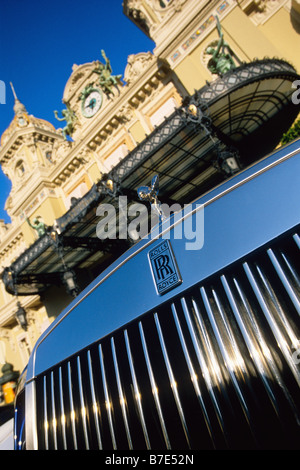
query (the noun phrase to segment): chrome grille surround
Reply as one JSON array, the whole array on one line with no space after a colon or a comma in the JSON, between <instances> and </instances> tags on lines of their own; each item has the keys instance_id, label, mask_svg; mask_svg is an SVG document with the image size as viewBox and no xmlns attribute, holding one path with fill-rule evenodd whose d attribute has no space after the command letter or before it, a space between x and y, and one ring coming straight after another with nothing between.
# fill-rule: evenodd
<instances>
[{"instance_id":1,"label":"chrome grille surround","mask_svg":"<svg viewBox=\"0 0 300 470\"><path fill-rule=\"evenodd\" d=\"M36 405L38 449L151 449L294 448L299 445L299 389L300 379L298 362L300 297L299 258L300 238L298 232L294 230L209 278L152 311L145 314L53 367L36 378Z\"/></svg>"}]
</instances>

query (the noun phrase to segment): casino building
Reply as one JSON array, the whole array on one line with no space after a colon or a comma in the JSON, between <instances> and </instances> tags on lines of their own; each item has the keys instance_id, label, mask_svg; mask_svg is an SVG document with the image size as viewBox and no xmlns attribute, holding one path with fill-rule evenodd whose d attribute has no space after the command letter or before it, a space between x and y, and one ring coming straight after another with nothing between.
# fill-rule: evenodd
<instances>
[{"instance_id":1,"label":"casino building","mask_svg":"<svg viewBox=\"0 0 300 470\"><path fill-rule=\"evenodd\" d=\"M114 205L120 225L124 217L119 211L118 198L122 194L128 216L132 204L139 202L137 190L141 185L150 185L154 176L159 175L159 197L162 202L185 204L266 155L281 143L282 137L294 123L300 111L295 81L299 80L300 56L296 52L300 45L300 1L295 0L123 0L123 13L156 43L154 49L129 56L123 75L114 75L113 67L104 51L90 63L75 65L62 93L62 109L57 111L58 129L42 118L30 115L30 103L23 103L15 92L14 118L1 136L0 159L2 170L13 183L5 208L11 219L10 225L0 221L0 247L1 269L0 296L0 384L4 385L21 372L38 337L70 301L115 259L136 241L133 237L99 240L96 230L99 219L98 207L106 202ZM2 402L11 400L2 394Z\"/></svg>"}]
</instances>

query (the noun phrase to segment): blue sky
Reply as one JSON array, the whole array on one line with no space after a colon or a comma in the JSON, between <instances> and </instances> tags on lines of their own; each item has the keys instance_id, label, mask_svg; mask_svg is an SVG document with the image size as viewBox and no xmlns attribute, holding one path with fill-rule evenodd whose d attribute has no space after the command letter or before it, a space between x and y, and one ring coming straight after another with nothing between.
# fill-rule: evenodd
<instances>
[{"instance_id":1,"label":"blue sky","mask_svg":"<svg viewBox=\"0 0 300 470\"><path fill-rule=\"evenodd\" d=\"M0 0L0 79L6 84L6 104L0 104L0 136L14 117L13 108L14 100L9 83L12 82L19 100L25 105L29 114L48 120L58 129L62 125L55 119L53 111L63 109L62 98L65 85L72 71L73 64L81 64L95 60L102 60L100 50L104 49L110 61L115 74L124 74L128 55L140 52L153 51L155 44L135 26L123 13L122 0ZM3 210L11 185L0 169L0 218L9 223L9 218Z\"/></svg>"}]
</instances>

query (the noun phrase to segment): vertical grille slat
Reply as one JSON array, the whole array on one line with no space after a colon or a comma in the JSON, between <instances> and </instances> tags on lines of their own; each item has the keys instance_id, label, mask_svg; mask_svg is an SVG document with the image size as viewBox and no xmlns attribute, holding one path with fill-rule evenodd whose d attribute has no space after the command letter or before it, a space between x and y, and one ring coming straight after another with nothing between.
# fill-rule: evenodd
<instances>
[{"instance_id":1,"label":"vertical grille slat","mask_svg":"<svg viewBox=\"0 0 300 470\"><path fill-rule=\"evenodd\" d=\"M135 371L134 364L131 352L130 343L127 330L125 329L124 334L129 362L131 374L133 385L135 399L143 431L146 444L148 450L151 449L151 446L147 429L142 405L141 395L138 384Z\"/></svg>"},{"instance_id":2,"label":"vertical grille slat","mask_svg":"<svg viewBox=\"0 0 300 470\"><path fill-rule=\"evenodd\" d=\"M44 421L43 419L44 427L44 441L45 449L47 450L49 449L48 436L48 426L49 428L48 421L47 402L47 390L46 383L47 385L47 380L46 376L44 376L43 381L43 392L44 412Z\"/></svg>"},{"instance_id":3,"label":"vertical grille slat","mask_svg":"<svg viewBox=\"0 0 300 470\"><path fill-rule=\"evenodd\" d=\"M80 402L81 410L81 414L83 425L84 439L85 443L85 447L88 451L89 449L89 442L87 428L87 411L84 399L83 388L82 378L81 369L80 358L78 355L77 360L78 380L79 386Z\"/></svg>"},{"instance_id":4,"label":"vertical grille slat","mask_svg":"<svg viewBox=\"0 0 300 470\"><path fill-rule=\"evenodd\" d=\"M53 432L54 448L56 451L57 449L57 424L55 406L55 400L54 381L54 374L52 370L51 375L51 395L52 415L52 420L51 424Z\"/></svg>"},{"instance_id":5,"label":"vertical grille slat","mask_svg":"<svg viewBox=\"0 0 300 470\"><path fill-rule=\"evenodd\" d=\"M298 233L294 231L183 292L174 298L94 343L36 378L38 449L101 449L105 450L150 449L234 449L295 448L300 442L300 397L299 390L300 380L298 358L299 341L300 259L300 239Z\"/></svg>"},{"instance_id":6,"label":"vertical grille slat","mask_svg":"<svg viewBox=\"0 0 300 470\"><path fill-rule=\"evenodd\" d=\"M293 238L297 245L300 250L300 238L298 234L299 233L295 233L293 236Z\"/></svg>"},{"instance_id":7,"label":"vertical grille slat","mask_svg":"<svg viewBox=\"0 0 300 470\"><path fill-rule=\"evenodd\" d=\"M101 451L103 448L101 436L100 424L99 419L99 406L97 402L96 394L95 390L93 369L92 364L91 353L88 349L87 356L88 361L89 379L92 400L91 405L92 406L95 425L95 430L98 446Z\"/></svg>"},{"instance_id":8,"label":"vertical grille slat","mask_svg":"<svg viewBox=\"0 0 300 470\"><path fill-rule=\"evenodd\" d=\"M61 420L61 424L63 443L63 449L67 451L67 447L66 428L66 417L64 405L63 382L62 384L62 370L60 366L59 368L59 388L60 406Z\"/></svg>"},{"instance_id":9,"label":"vertical grille slat","mask_svg":"<svg viewBox=\"0 0 300 470\"><path fill-rule=\"evenodd\" d=\"M177 387L177 383L175 379L169 357L165 343L161 327L157 313L154 314L156 327L158 332L159 339L163 354L164 359L168 374L170 386L175 400L178 412L184 433L189 447L190 447L190 442L189 433L185 418L184 413L178 392Z\"/></svg>"},{"instance_id":10,"label":"vertical grille slat","mask_svg":"<svg viewBox=\"0 0 300 470\"><path fill-rule=\"evenodd\" d=\"M128 422L126 403L125 395L123 391L120 376L117 355L114 342L114 338L111 338L111 344L113 356L115 371L120 402L122 413L124 423L126 431L126 433L129 449L133 449L133 447L130 430Z\"/></svg>"},{"instance_id":11,"label":"vertical grille slat","mask_svg":"<svg viewBox=\"0 0 300 470\"><path fill-rule=\"evenodd\" d=\"M105 399L105 408L107 413L109 425L109 429L111 437L113 448L115 450L117 449L117 445L115 435L112 412L112 402L110 398L109 393L105 370L104 361L104 357L102 349L102 345L100 343L99 348L99 352L101 371L102 379L103 383L103 387Z\"/></svg>"},{"instance_id":12,"label":"vertical grille slat","mask_svg":"<svg viewBox=\"0 0 300 470\"><path fill-rule=\"evenodd\" d=\"M70 415L72 430L73 446L76 451L78 449L77 444L76 425L76 414L74 406L73 393L72 387L71 366L70 362L68 362L68 380L70 407Z\"/></svg>"},{"instance_id":13,"label":"vertical grille slat","mask_svg":"<svg viewBox=\"0 0 300 470\"><path fill-rule=\"evenodd\" d=\"M153 372L145 338L142 322L139 322L139 326L141 338L143 346L143 349L146 361L149 378L151 383L152 391L154 397L155 403L164 438L167 449L171 449L171 445L168 434L159 398L158 389Z\"/></svg>"},{"instance_id":14,"label":"vertical grille slat","mask_svg":"<svg viewBox=\"0 0 300 470\"><path fill-rule=\"evenodd\" d=\"M280 253L283 259L285 264L288 269L288 273L291 277L291 281L288 281L293 285L294 282L294 287L295 295L297 299L297 301L299 300L300 292L300 278L299 276L291 264L291 263L287 258L285 254L285 253L282 252Z\"/></svg>"}]
</instances>

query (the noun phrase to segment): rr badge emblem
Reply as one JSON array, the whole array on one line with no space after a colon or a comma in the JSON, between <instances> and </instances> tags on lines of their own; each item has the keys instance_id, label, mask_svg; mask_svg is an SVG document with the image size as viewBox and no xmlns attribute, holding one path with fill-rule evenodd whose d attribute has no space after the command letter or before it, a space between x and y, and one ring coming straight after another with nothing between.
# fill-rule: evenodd
<instances>
[{"instance_id":1,"label":"rr badge emblem","mask_svg":"<svg viewBox=\"0 0 300 470\"><path fill-rule=\"evenodd\" d=\"M168 240L165 240L150 251L149 251L148 255L151 268L156 289L158 294L161 295L165 293L179 285L182 281L172 250L171 246Z\"/></svg>"}]
</instances>

